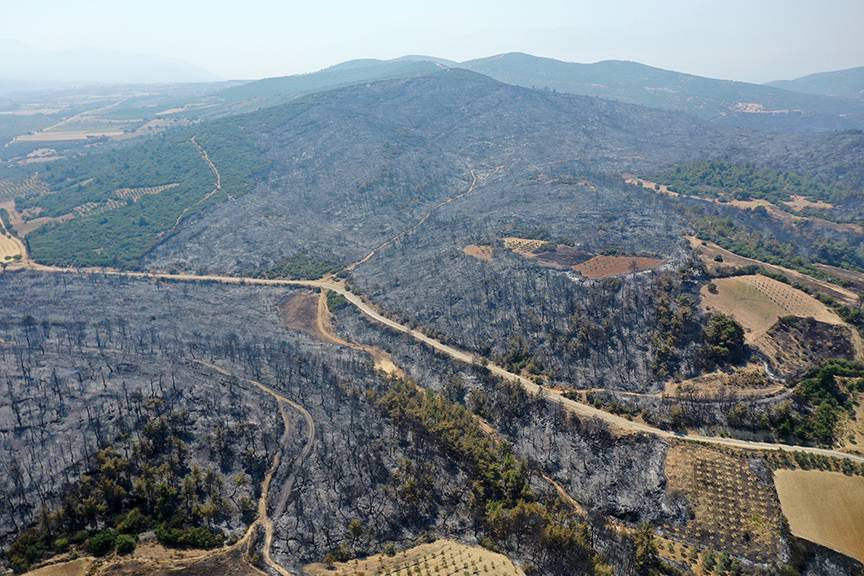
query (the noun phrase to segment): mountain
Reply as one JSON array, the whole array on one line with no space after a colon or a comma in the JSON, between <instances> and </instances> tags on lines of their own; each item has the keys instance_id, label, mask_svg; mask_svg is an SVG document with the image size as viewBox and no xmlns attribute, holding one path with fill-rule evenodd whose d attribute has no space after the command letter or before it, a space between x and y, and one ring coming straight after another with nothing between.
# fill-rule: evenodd
<instances>
[{"instance_id":1,"label":"mountain","mask_svg":"<svg viewBox=\"0 0 864 576\"><path fill-rule=\"evenodd\" d=\"M27 83L75 84L98 83L115 84L205 82L219 80L217 76L201 68L178 59L149 54L140 54L121 51L86 48L59 51L38 49L13 40L0 40L0 78Z\"/></svg>"},{"instance_id":2,"label":"mountain","mask_svg":"<svg viewBox=\"0 0 864 576\"><path fill-rule=\"evenodd\" d=\"M118 188L179 182L179 186L130 206L36 231L29 239L34 253L47 261L139 265L143 255L167 267L193 256L197 266L250 272L305 252L328 252L328 260L343 264L366 253L431 205L464 185L467 164L505 166L517 175L532 171L532 166L560 161L618 174L691 155L730 140L715 127L682 114L587 97L532 90L505 84L466 70L438 67L433 74L395 80L364 83L305 96L282 105L198 125L169 136L162 143L144 142L101 158L95 155L47 166L41 177L59 193L20 201L21 208L41 209L44 216L63 216L85 200L102 204ZM238 200L229 207L244 215L239 221L218 206L179 226L170 237L160 238L199 192L209 190L211 176L189 141L192 135L219 168L225 193ZM354 62L339 69L358 70L378 67L368 62ZM231 254L242 245L249 248L239 261ZM80 181L91 180L83 191L70 183ZM148 225L128 227L143 218Z\"/></svg>"},{"instance_id":3,"label":"mountain","mask_svg":"<svg viewBox=\"0 0 864 576\"><path fill-rule=\"evenodd\" d=\"M606 98L655 107L686 112L705 119L742 127L774 129L836 129L864 126L864 106L829 97L798 93L774 87L734 81L712 79L666 70L628 61L604 61L591 64L572 63L520 53L509 53L460 63L462 67L510 84Z\"/></svg>"},{"instance_id":4,"label":"mountain","mask_svg":"<svg viewBox=\"0 0 864 576\"><path fill-rule=\"evenodd\" d=\"M266 99L271 98L289 98L324 90L360 83L389 79L421 76L440 69L446 61L426 58L422 56L408 56L387 61L373 59L357 59L338 64L313 73L269 78L251 82L225 90L220 95L229 100L240 100L254 98Z\"/></svg>"},{"instance_id":5,"label":"mountain","mask_svg":"<svg viewBox=\"0 0 864 576\"><path fill-rule=\"evenodd\" d=\"M804 93L822 95L841 98L864 100L864 66L842 70L817 73L792 80L783 80L771 82L767 85L779 88Z\"/></svg>"}]
</instances>

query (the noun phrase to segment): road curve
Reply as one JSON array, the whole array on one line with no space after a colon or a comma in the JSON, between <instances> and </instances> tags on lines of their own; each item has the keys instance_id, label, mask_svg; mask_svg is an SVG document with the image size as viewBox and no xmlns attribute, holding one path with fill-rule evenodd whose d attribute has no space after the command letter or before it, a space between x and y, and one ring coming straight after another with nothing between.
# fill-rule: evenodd
<instances>
[{"instance_id":1,"label":"road curve","mask_svg":"<svg viewBox=\"0 0 864 576\"><path fill-rule=\"evenodd\" d=\"M446 344L419 331L408 327L381 314L376 308L348 289L343 282L327 277L316 280L296 280L253 278L215 275L199 275L179 273L139 272L97 268L68 268L45 266L30 261L24 266L10 267L11 270L25 268L51 273L88 274L143 279L152 279L179 282L209 282L236 285L251 285L281 287L297 286L330 290L343 296L362 313L375 322L407 335L460 362L482 365L492 373L506 380L519 383L526 391L541 395L549 401L556 403L573 413L581 416L599 418L621 431L652 434L660 437L749 450L800 452L844 459L864 463L864 457L830 449L690 434L682 434L634 421L568 398L539 386L527 378L514 373L483 358Z\"/></svg>"}]
</instances>

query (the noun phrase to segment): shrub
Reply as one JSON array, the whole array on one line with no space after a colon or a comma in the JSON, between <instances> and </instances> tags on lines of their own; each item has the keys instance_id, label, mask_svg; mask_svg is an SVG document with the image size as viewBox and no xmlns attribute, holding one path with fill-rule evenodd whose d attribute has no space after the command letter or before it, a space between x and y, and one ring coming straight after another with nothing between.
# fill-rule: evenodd
<instances>
[{"instance_id":1,"label":"shrub","mask_svg":"<svg viewBox=\"0 0 864 576\"><path fill-rule=\"evenodd\" d=\"M134 551L137 544L136 538L128 534L120 534L116 539L116 549L119 554L129 554Z\"/></svg>"},{"instance_id":2,"label":"shrub","mask_svg":"<svg viewBox=\"0 0 864 576\"><path fill-rule=\"evenodd\" d=\"M743 328L731 317L721 313L712 314L704 331L705 340L708 347L708 356L714 362L719 364L730 363L737 363L744 359L746 352Z\"/></svg>"},{"instance_id":3,"label":"shrub","mask_svg":"<svg viewBox=\"0 0 864 576\"><path fill-rule=\"evenodd\" d=\"M104 530L90 537L86 545L88 551L95 556L104 556L112 552L115 546L116 534L111 530Z\"/></svg>"},{"instance_id":4,"label":"shrub","mask_svg":"<svg viewBox=\"0 0 864 576\"><path fill-rule=\"evenodd\" d=\"M168 527L164 525L160 525L155 529L155 534L159 542L168 547L185 548L213 548L221 545L224 541L224 536L220 532L212 531L208 529L199 527L181 528Z\"/></svg>"}]
</instances>

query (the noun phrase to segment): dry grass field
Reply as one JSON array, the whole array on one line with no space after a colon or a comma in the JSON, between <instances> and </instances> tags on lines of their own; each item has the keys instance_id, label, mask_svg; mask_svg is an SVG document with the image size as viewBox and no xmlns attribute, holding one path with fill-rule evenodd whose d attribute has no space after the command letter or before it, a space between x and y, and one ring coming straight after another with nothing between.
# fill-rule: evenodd
<instances>
[{"instance_id":1,"label":"dry grass field","mask_svg":"<svg viewBox=\"0 0 864 576\"><path fill-rule=\"evenodd\" d=\"M10 235L0 226L0 263L9 263L21 259L23 255L20 242L15 239Z\"/></svg>"},{"instance_id":2,"label":"dry grass field","mask_svg":"<svg viewBox=\"0 0 864 576\"><path fill-rule=\"evenodd\" d=\"M692 514L686 525L666 527L665 531L675 540L729 552L756 561L769 562L778 557L781 545L782 517L780 506L771 484L760 479L745 457L734 457L714 449L688 444L674 444L668 451L665 467L669 490L683 494L688 499Z\"/></svg>"},{"instance_id":3,"label":"dry grass field","mask_svg":"<svg viewBox=\"0 0 864 576\"><path fill-rule=\"evenodd\" d=\"M795 195L790 198L792 199L782 202L787 206L797 212L801 211L808 208L819 209L829 209L834 208L832 204L822 201L813 201L805 197L799 195Z\"/></svg>"},{"instance_id":4,"label":"dry grass field","mask_svg":"<svg viewBox=\"0 0 864 576\"><path fill-rule=\"evenodd\" d=\"M447 540L439 540L433 543L420 545L391 556L383 554L336 564L330 567L324 564L314 564L305 566L305 572L314 576L444 576L524 576L524 572L513 564L507 557L477 546L470 546Z\"/></svg>"},{"instance_id":5,"label":"dry grass field","mask_svg":"<svg viewBox=\"0 0 864 576\"><path fill-rule=\"evenodd\" d=\"M783 512L788 520L791 532L797 536L832 549L864 562L864 477L846 476L841 473L812 470L777 470L775 474L775 482Z\"/></svg>"},{"instance_id":6,"label":"dry grass field","mask_svg":"<svg viewBox=\"0 0 864 576\"><path fill-rule=\"evenodd\" d=\"M89 572L93 564L92 560L88 558L83 558L64 562L37 569L27 573L25 576L83 576Z\"/></svg>"},{"instance_id":7,"label":"dry grass field","mask_svg":"<svg viewBox=\"0 0 864 576\"><path fill-rule=\"evenodd\" d=\"M167 576L257 576L263 573L249 564L244 558L242 549L238 547L211 551L167 549L157 543L145 542L138 545L134 552L127 556L112 555L102 558L87 557L53 564L27 572L25 576Z\"/></svg>"},{"instance_id":8,"label":"dry grass field","mask_svg":"<svg viewBox=\"0 0 864 576\"><path fill-rule=\"evenodd\" d=\"M468 245L463 248L463 252L467 255L482 261L491 261L493 253L491 246L485 245Z\"/></svg>"},{"instance_id":9,"label":"dry grass field","mask_svg":"<svg viewBox=\"0 0 864 576\"><path fill-rule=\"evenodd\" d=\"M680 195L676 192L668 190L668 186L655 183L644 179L629 176L625 178L625 183L641 187L667 196L676 197Z\"/></svg>"},{"instance_id":10,"label":"dry grass field","mask_svg":"<svg viewBox=\"0 0 864 576\"><path fill-rule=\"evenodd\" d=\"M734 317L745 328L747 342L753 343L769 329L781 316L811 317L821 322L837 325L844 325L843 321L832 311L819 301L805 293L786 284L761 275L741 276L715 279L712 283L703 286L700 292L702 305L705 309L721 312Z\"/></svg>"},{"instance_id":11,"label":"dry grass field","mask_svg":"<svg viewBox=\"0 0 864 576\"><path fill-rule=\"evenodd\" d=\"M717 371L679 382L667 382L663 393L663 397L708 401L712 400L751 399L766 398L780 393L786 388L769 380L763 366L748 365L729 373Z\"/></svg>"},{"instance_id":12,"label":"dry grass field","mask_svg":"<svg viewBox=\"0 0 864 576\"><path fill-rule=\"evenodd\" d=\"M632 256L595 256L590 259L582 263L573 266L573 269L579 272L586 277L594 279L647 270L654 268L664 263L662 259Z\"/></svg>"}]
</instances>

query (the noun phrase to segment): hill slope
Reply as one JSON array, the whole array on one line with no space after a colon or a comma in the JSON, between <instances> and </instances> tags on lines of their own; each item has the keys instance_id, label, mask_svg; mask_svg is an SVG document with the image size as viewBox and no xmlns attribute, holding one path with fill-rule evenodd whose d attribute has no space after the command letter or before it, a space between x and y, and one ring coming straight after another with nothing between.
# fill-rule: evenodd
<instances>
[{"instance_id":1,"label":"hill slope","mask_svg":"<svg viewBox=\"0 0 864 576\"><path fill-rule=\"evenodd\" d=\"M792 80L785 80L770 82L770 86L803 93L816 94L840 98L864 100L864 66L842 70L817 73Z\"/></svg>"},{"instance_id":2,"label":"hill slope","mask_svg":"<svg viewBox=\"0 0 864 576\"><path fill-rule=\"evenodd\" d=\"M665 70L629 61L606 61L590 64L571 63L519 53L510 53L460 63L462 67L511 84L607 98L649 106L687 112L705 119L743 127L779 129L800 128L832 129L861 126L864 121L864 109L860 105L822 96L805 95L769 86L707 78Z\"/></svg>"}]
</instances>

